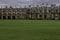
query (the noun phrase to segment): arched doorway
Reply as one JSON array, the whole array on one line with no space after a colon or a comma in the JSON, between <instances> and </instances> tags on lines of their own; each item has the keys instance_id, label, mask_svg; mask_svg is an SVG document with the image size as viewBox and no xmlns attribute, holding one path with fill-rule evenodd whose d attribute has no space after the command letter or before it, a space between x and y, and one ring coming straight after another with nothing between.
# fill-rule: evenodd
<instances>
[{"instance_id":1,"label":"arched doorway","mask_svg":"<svg viewBox=\"0 0 60 40\"><path fill-rule=\"evenodd\" d=\"M43 19L42 16L43 15L39 15L39 19L42 20Z\"/></svg>"},{"instance_id":2,"label":"arched doorway","mask_svg":"<svg viewBox=\"0 0 60 40\"><path fill-rule=\"evenodd\" d=\"M12 19L16 19L15 16L12 16Z\"/></svg>"},{"instance_id":3,"label":"arched doorway","mask_svg":"<svg viewBox=\"0 0 60 40\"><path fill-rule=\"evenodd\" d=\"M3 16L3 19L6 19L6 16Z\"/></svg>"},{"instance_id":4,"label":"arched doorway","mask_svg":"<svg viewBox=\"0 0 60 40\"><path fill-rule=\"evenodd\" d=\"M11 19L11 16L8 16L8 19Z\"/></svg>"},{"instance_id":5,"label":"arched doorway","mask_svg":"<svg viewBox=\"0 0 60 40\"><path fill-rule=\"evenodd\" d=\"M1 15L0 18L1 20Z\"/></svg>"},{"instance_id":6,"label":"arched doorway","mask_svg":"<svg viewBox=\"0 0 60 40\"><path fill-rule=\"evenodd\" d=\"M44 15L44 19L47 19L47 15Z\"/></svg>"}]
</instances>

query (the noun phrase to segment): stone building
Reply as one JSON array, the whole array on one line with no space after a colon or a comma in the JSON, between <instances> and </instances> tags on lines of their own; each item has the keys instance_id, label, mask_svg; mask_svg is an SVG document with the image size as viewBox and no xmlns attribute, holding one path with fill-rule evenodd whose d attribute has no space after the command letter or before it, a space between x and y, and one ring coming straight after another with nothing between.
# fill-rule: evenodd
<instances>
[{"instance_id":1,"label":"stone building","mask_svg":"<svg viewBox=\"0 0 60 40\"><path fill-rule=\"evenodd\" d=\"M46 6L41 6L37 5L36 7L31 7L31 5L29 5L29 8L24 7L26 8L11 8L13 7L7 8L7 6L4 8L0 8L0 19L11 19L9 20L14 19L30 19L39 20L37 19L42 20L51 20L52 18L52 20L56 19L56 20L60 19L60 6L56 6L56 4L52 4L49 8L46 4Z\"/></svg>"}]
</instances>

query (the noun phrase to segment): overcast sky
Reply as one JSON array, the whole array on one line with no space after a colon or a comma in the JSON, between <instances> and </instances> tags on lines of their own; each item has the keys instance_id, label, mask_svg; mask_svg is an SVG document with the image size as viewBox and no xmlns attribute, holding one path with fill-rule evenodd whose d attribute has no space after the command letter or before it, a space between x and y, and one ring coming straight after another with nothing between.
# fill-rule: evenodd
<instances>
[{"instance_id":1,"label":"overcast sky","mask_svg":"<svg viewBox=\"0 0 60 40\"><path fill-rule=\"evenodd\" d=\"M0 4L1 6L10 5L15 6L26 5L31 5L44 3L47 4L45 3L52 4L53 3L60 4L60 0L0 0Z\"/></svg>"}]
</instances>

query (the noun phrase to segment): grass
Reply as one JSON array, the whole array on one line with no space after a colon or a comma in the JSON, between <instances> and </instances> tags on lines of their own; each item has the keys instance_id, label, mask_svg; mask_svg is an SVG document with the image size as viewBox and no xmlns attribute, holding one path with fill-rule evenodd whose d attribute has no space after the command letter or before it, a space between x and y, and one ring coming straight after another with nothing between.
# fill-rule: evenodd
<instances>
[{"instance_id":1,"label":"grass","mask_svg":"<svg viewBox=\"0 0 60 40\"><path fill-rule=\"evenodd\" d=\"M0 40L60 40L60 21L58 20L0 20Z\"/></svg>"}]
</instances>

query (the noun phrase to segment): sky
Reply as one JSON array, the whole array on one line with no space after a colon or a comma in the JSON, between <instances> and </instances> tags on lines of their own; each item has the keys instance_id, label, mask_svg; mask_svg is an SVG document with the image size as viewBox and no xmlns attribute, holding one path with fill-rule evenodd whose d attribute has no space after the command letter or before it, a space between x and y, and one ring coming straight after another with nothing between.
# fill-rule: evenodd
<instances>
[{"instance_id":1,"label":"sky","mask_svg":"<svg viewBox=\"0 0 60 40\"><path fill-rule=\"evenodd\" d=\"M49 4L60 4L60 0L0 0L0 6L7 6L5 5L10 6L10 5L13 6L17 6L30 5L35 5L44 3L44 4L48 3Z\"/></svg>"}]
</instances>

